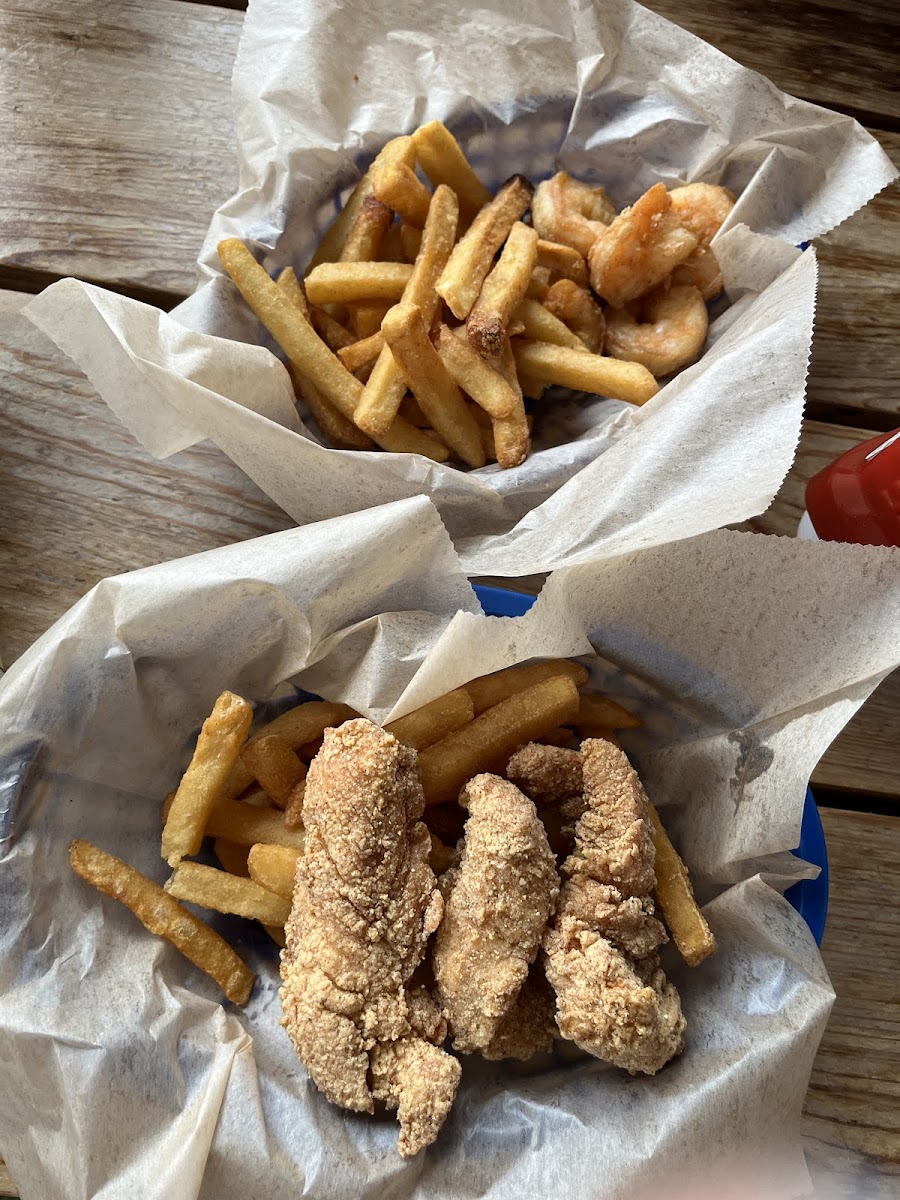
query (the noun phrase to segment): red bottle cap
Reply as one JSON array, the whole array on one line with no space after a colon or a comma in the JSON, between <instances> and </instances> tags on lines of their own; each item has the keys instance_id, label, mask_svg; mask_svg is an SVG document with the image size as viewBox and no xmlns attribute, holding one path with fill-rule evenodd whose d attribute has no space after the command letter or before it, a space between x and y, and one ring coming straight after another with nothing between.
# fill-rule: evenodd
<instances>
[{"instance_id":1,"label":"red bottle cap","mask_svg":"<svg viewBox=\"0 0 900 1200\"><path fill-rule=\"evenodd\" d=\"M890 433L882 433L846 452L810 479L806 489L806 506L819 539L873 545L900 546L900 429Z\"/></svg>"}]
</instances>

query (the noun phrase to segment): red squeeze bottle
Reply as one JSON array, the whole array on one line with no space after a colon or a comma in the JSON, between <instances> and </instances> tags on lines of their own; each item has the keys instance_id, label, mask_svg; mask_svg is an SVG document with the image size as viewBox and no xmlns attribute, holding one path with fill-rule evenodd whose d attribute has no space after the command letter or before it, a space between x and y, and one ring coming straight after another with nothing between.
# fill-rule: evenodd
<instances>
[{"instance_id":1,"label":"red squeeze bottle","mask_svg":"<svg viewBox=\"0 0 900 1200\"><path fill-rule=\"evenodd\" d=\"M823 540L887 546L900 546L900 428L890 433L882 433L846 452L810 479L805 490L807 510L817 536Z\"/></svg>"}]
</instances>

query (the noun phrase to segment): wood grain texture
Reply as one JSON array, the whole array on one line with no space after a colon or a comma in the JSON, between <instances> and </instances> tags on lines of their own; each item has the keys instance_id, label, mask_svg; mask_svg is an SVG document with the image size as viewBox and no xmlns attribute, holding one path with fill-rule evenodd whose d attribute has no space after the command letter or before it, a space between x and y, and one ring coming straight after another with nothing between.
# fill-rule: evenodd
<instances>
[{"instance_id":1,"label":"wood grain texture","mask_svg":"<svg viewBox=\"0 0 900 1200\"><path fill-rule=\"evenodd\" d=\"M897 86L898 68L897 48L900 43L900 8L882 0L778 0L743 0L742 4L714 5L702 0L647 0L647 6L707 41L746 66L767 76L783 91L823 105L845 109L869 118L876 114L889 123L900 122Z\"/></svg>"},{"instance_id":2,"label":"wood grain texture","mask_svg":"<svg viewBox=\"0 0 900 1200\"><path fill-rule=\"evenodd\" d=\"M0 8L0 47L3 53L0 116L0 263L112 284L137 285L182 296L192 289L196 256L213 210L233 192L237 178L230 100L230 76L243 18L242 13L167 0L121 0L100 4L90 0L53 4L40 0L8 0Z\"/></svg>"},{"instance_id":3,"label":"wood grain texture","mask_svg":"<svg viewBox=\"0 0 900 1200\"><path fill-rule=\"evenodd\" d=\"M865 425L868 418L883 416L890 418L877 424L882 429L900 423L900 315L900 186L895 182L835 230L815 242L820 269L811 365L808 386L808 406L817 415L852 414L852 423ZM900 166L900 134L878 133L880 142L895 164Z\"/></svg>"},{"instance_id":4,"label":"wood grain texture","mask_svg":"<svg viewBox=\"0 0 900 1200\"><path fill-rule=\"evenodd\" d=\"M113 415L75 365L14 309L26 298L0 292L0 510L4 515L0 555L0 656L6 667L101 578L290 527L294 523L215 447L205 442L162 463L150 457Z\"/></svg>"},{"instance_id":5,"label":"wood grain texture","mask_svg":"<svg viewBox=\"0 0 900 1200\"><path fill-rule=\"evenodd\" d=\"M819 1200L895 1200L900 1193L900 910L895 903L900 855L900 819L825 809L821 813L828 848L831 879L831 895L822 953L838 997L815 1062L805 1107L804 1144Z\"/></svg>"}]
</instances>

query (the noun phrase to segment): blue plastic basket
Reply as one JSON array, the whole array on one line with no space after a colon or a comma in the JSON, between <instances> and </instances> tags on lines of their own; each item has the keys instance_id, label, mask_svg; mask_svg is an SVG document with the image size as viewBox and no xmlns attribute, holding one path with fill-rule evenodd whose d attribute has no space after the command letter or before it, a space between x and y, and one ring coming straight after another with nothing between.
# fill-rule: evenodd
<instances>
[{"instance_id":1,"label":"blue plastic basket","mask_svg":"<svg viewBox=\"0 0 900 1200\"><path fill-rule=\"evenodd\" d=\"M812 793L807 789L801 829L800 843L795 852L800 858L819 867L821 872L815 880L803 880L786 891L786 898L805 920L817 943L821 945L826 919L829 886L827 852L822 825ZM534 604L535 596L483 585L475 585L475 589L485 614L495 616L521 616Z\"/></svg>"}]
</instances>

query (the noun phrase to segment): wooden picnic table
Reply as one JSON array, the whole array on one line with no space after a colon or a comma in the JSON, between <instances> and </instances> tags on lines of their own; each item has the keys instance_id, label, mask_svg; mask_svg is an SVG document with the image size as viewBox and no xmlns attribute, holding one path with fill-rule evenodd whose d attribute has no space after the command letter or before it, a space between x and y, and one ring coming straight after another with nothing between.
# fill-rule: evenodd
<instances>
[{"instance_id":1,"label":"wooden picnic table","mask_svg":"<svg viewBox=\"0 0 900 1200\"><path fill-rule=\"evenodd\" d=\"M215 447L204 443L160 463L144 452L102 402L79 370L17 312L29 295L69 273L168 309L192 290L196 255L213 209L236 187L229 79L243 19L240 0L223 6L168 0L5 0L0 7L0 45L4 62L0 212L0 487L4 532L0 550L0 656L6 667L100 578L285 528L292 522ZM900 1194L900 918L892 903L900 858L900 676L884 683L823 757L812 779L828 842L833 886L823 952L838 998L813 1070L805 1111L804 1136L810 1167L822 1196L883 1200ZM747 525L761 533L794 534L802 510L804 482L828 460L877 431L900 426L900 190L894 185L818 243L821 279L805 424L794 466L770 510ZM650 0L650 7L695 32L790 93L855 115L899 162L898 12L873 0L747 0L741 5L709 5L703 0ZM18 1194L0 1163L0 1194Z\"/></svg>"}]
</instances>

